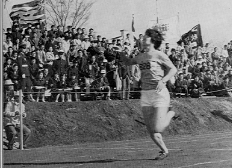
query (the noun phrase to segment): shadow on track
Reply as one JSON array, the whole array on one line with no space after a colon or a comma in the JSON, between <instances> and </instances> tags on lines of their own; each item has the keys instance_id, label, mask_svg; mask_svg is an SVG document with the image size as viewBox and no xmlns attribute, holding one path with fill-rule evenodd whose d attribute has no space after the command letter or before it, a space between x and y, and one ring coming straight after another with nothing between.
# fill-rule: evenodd
<instances>
[{"instance_id":1,"label":"shadow on track","mask_svg":"<svg viewBox=\"0 0 232 168\"><path fill-rule=\"evenodd\" d=\"M85 161L81 161L71 162L73 161L67 162L49 162L45 163L47 162L28 163L6 163L3 165L19 165L23 166L30 165L54 165L58 164L56 165L74 164L83 164L100 163L111 163L115 162L132 161L146 161L150 160L151 161L156 161L153 159L107 159L103 160L97 160Z\"/></svg>"}]
</instances>

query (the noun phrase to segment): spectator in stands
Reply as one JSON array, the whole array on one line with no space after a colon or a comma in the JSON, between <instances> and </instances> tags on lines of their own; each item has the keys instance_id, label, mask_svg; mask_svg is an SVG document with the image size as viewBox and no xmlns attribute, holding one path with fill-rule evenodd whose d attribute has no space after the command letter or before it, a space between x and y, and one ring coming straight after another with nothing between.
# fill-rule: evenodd
<instances>
[{"instance_id":1,"label":"spectator in stands","mask_svg":"<svg viewBox=\"0 0 232 168\"><path fill-rule=\"evenodd\" d=\"M105 70L101 70L100 73L100 74L97 79L92 82L91 85L91 89L93 89L93 90L104 94L104 99L107 100L111 100L110 97L110 88L107 77L106 76L106 72Z\"/></svg>"},{"instance_id":2,"label":"spectator in stands","mask_svg":"<svg viewBox=\"0 0 232 168\"><path fill-rule=\"evenodd\" d=\"M53 49L51 45L45 55L46 64L49 66L52 66L53 64L53 62L56 58L53 52Z\"/></svg>"},{"instance_id":3,"label":"spectator in stands","mask_svg":"<svg viewBox=\"0 0 232 168\"><path fill-rule=\"evenodd\" d=\"M35 49L39 49L39 39L37 34L34 30L33 35L33 36L31 40L30 41L31 45L34 45L35 47Z\"/></svg>"},{"instance_id":4,"label":"spectator in stands","mask_svg":"<svg viewBox=\"0 0 232 168\"><path fill-rule=\"evenodd\" d=\"M59 57L60 58L54 61L52 66L53 72L58 72L59 75L64 74L68 73L67 72L68 67L67 60L66 62L63 58L64 56L64 52L63 50L59 50L58 53Z\"/></svg>"},{"instance_id":5,"label":"spectator in stands","mask_svg":"<svg viewBox=\"0 0 232 168\"><path fill-rule=\"evenodd\" d=\"M14 98L10 98L12 99L8 102L7 103L3 115L4 113L4 128L6 132L8 143L8 149L12 151L15 140L15 137L20 130L20 114L19 103L19 99L18 95L15 95ZM27 126L23 124L23 148L27 148L27 143L31 135L31 131ZM25 110L25 106L24 104L20 104L22 105L22 117L25 118L26 116Z\"/></svg>"},{"instance_id":6,"label":"spectator in stands","mask_svg":"<svg viewBox=\"0 0 232 168\"><path fill-rule=\"evenodd\" d=\"M73 64L73 60L78 57L78 53L76 49L76 43L75 45L74 43L70 45L70 48L67 53L67 61L69 66Z\"/></svg>"},{"instance_id":7,"label":"spectator in stands","mask_svg":"<svg viewBox=\"0 0 232 168\"><path fill-rule=\"evenodd\" d=\"M31 77L32 80L35 80L38 74L39 70L39 66L36 61L36 58L32 58L31 61L30 65L29 66Z\"/></svg>"},{"instance_id":8,"label":"spectator in stands","mask_svg":"<svg viewBox=\"0 0 232 168\"><path fill-rule=\"evenodd\" d=\"M45 66L43 65L46 64L47 61L46 58L45 45L43 44L41 44L39 49L36 54L37 56L38 62L39 60L40 67L41 67Z\"/></svg>"},{"instance_id":9,"label":"spectator in stands","mask_svg":"<svg viewBox=\"0 0 232 168\"><path fill-rule=\"evenodd\" d=\"M89 42L89 38L90 37L86 36L84 37L84 41L82 41L81 45L82 49L86 49L87 50L90 46L91 43Z\"/></svg>"},{"instance_id":10,"label":"spectator in stands","mask_svg":"<svg viewBox=\"0 0 232 168\"><path fill-rule=\"evenodd\" d=\"M184 80L184 76L183 73L181 73L177 76L179 76L175 82L175 92L178 93L185 93L186 97L188 96L188 87L189 85L187 80L185 78Z\"/></svg>"},{"instance_id":11,"label":"spectator in stands","mask_svg":"<svg viewBox=\"0 0 232 168\"><path fill-rule=\"evenodd\" d=\"M70 75L71 77L68 83L68 87L72 88L73 90L71 91L76 92L74 93L69 94L70 98L69 96L69 99L72 100L72 96L73 94L76 102L80 101L80 93L76 93L79 92L82 90L80 90L79 79L77 77L76 73L73 73Z\"/></svg>"},{"instance_id":12,"label":"spectator in stands","mask_svg":"<svg viewBox=\"0 0 232 168\"><path fill-rule=\"evenodd\" d=\"M8 51L9 46L10 47L13 47L12 38L11 36L7 36L6 41L3 42L3 54L7 53Z\"/></svg>"},{"instance_id":13,"label":"spectator in stands","mask_svg":"<svg viewBox=\"0 0 232 168\"><path fill-rule=\"evenodd\" d=\"M192 80L190 87L189 85L189 90L191 97L196 98L200 97L204 91L203 88L203 82L200 80L198 75L197 74L194 78L193 82Z\"/></svg>"},{"instance_id":14,"label":"spectator in stands","mask_svg":"<svg viewBox=\"0 0 232 168\"><path fill-rule=\"evenodd\" d=\"M21 79L21 75L19 71L18 64L13 64L13 68L12 69L8 74L9 74L9 78L11 79L14 84L14 90L17 91L21 88L21 82L20 84Z\"/></svg>"},{"instance_id":15,"label":"spectator in stands","mask_svg":"<svg viewBox=\"0 0 232 168\"><path fill-rule=\"evenodd\" d=\"M67 81L66 83L67 76L66 78L66 74L61 74L61 78L59 82L58 83L58 89L59 89L61 90L59 94L58 94L56 98L56 102L58 102L59 96L60 95L63 103L64 101L65 103L65 97L66 95L67 102L71 102L70 96L69 92L64 91L67 89L68 85Z\"/></svg>"},{"instance_id":16,"label":"spectator in stands","mask_svg":"<svg viewBox=\"0 0 232 168\"><path fill-rule=\"evenodd\" d=\"M214 50L211 54L212 61L214 62L214 60L218 61L220 58L220 54L218 52L218 48L216 47L214 47Z\"/></svg>"},{"instance_id":17,"label":"spectator in stands","mask_svg":"<svg viewBox=\"0 0 232 168\"><path fill-rule=\"evenodd\" d=\"M39 71L39 72L33 83L34 83L35 89L36 93L37 91L36 101L39 102L39 98L42 97L42 102L45 102L45 86L46 82L44 78L44 74L43 71Z\"/></svg>"},{"instance_id":18,"label":"spectator in stands","mask_svg":"<svg viewBox=\"0 0 232 168\"><path fill-rule=\"evenodd\" d=\"M25 57L26 45L24 44L20 46L21 50L21 51L19 55L18 61L20 74L22 75L22 82L21 80L22 87L22 91L25 92L31 92L31 85L32 87L31 76L29 66L30 63L26 56ZM32 96L33 95L29 93L28 95L27 93L27 99L30 101L35 101Z\"/></svg>"}]
</instances>

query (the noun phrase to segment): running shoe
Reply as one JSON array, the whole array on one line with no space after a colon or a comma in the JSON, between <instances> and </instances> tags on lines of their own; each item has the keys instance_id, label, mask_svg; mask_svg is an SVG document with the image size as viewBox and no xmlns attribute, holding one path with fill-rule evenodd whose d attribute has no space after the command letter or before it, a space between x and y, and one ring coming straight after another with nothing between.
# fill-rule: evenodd
<instances>
[{"instance_id":1,"label":"running shoe","mask_svg":"<svg viewBox=\"0 0 232 168\"><path fill-rule=\"evenodd\" d=\"M162 160L168 156L168 153L166 153L162 151L160 151L159 154L155 159L156 160Z\"/></svg>"}]
</instances>

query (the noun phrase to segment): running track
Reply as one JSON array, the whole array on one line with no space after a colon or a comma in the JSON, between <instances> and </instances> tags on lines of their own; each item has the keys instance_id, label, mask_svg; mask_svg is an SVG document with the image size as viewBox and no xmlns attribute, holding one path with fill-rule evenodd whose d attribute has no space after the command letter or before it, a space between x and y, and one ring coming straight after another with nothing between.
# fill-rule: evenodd
<instances>
[{"instance_id":1,"label":"running track","mask_svg":"<svg viewBox=\"0 0 232 168\"><path fill-rule=\"evenodd\" d=\"M157 154L159 150L152 142L149 138L136 140L107 142L101 143L94 143L75 145L70 146L50 147L37 148L31 149L10 151L6 150L4 152L4 168L17 168L21 167L26 168L160 168L158 167L167 168L232 168L232 132L217 132L212 134L196 135L178 136L166 138L164 139L170 151L170 155L165 160L159 161L152 160Z\"/></svg>"}]
</instances>

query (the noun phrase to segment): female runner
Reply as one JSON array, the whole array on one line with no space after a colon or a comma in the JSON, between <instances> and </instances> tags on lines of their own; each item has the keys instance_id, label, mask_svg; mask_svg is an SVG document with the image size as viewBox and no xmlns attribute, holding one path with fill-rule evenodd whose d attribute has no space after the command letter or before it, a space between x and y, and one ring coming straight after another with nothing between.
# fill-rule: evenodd
<instances>
[{"instance_id":1,"label":"female runner","mask_svg":"<svg viewBox=\"0 0 232 168\"><path fill-rule=\"evenodd\" d=\"M140 54L134 58L129 58L125 53L121 53L121 58L125 63L127 65L139 64L139 67L141 71L141 80L142 84L141 99L141 105L145 123L150 136L155 143L161 150L160 154L154 160L161 160L168 156L168 150L165 144L162 139L162 135L161 134L170 123L171 119L175 116L175 111L169 111L170 101L170 96L168 91L166 87L166 82L170 79L175 75L177 71L175 67L167 55L162 52L158 50L163 40L162 34L158 30L154 29L147 29L144 36L143 41L143 48L145 52Z\"/></svg>"}]
</instances>

